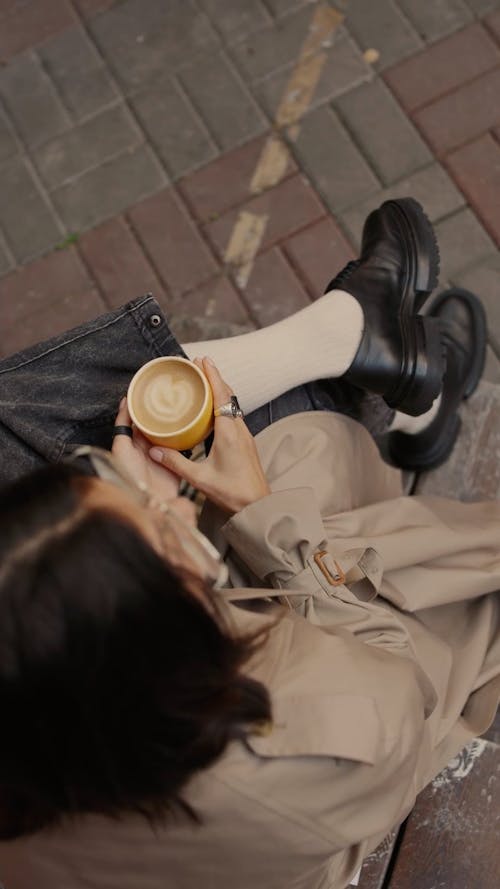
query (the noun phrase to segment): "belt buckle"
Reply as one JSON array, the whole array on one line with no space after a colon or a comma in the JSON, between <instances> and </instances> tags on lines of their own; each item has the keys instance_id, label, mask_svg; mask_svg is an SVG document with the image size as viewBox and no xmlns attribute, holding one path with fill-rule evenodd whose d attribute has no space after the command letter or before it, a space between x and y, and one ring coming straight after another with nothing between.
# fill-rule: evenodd
<instances>
[{"instance_id":1,"label":"belt buckle","mask_svg":"<svg viewBox=\"0 0 500 889\"><path fill-rule=\"evenodd\" d=\"M329 554L328 551L323 550L314 554L314 560L321 571L328 581L333 586L339 586L345 584L346 577L340 566L336 560L332 558L337 573L334 576L329 570L325 563L324 565L323 558Z\"/></svg>"}]
</instances>

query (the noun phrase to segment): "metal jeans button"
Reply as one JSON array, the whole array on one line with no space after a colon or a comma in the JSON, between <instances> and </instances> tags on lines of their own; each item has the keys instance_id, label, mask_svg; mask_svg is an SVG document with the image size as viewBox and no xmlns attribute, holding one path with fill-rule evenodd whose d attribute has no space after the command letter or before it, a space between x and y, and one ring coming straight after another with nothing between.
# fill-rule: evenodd
<instances>
[{"instance_id":1,"label":"metal jeans button","mask_svg":"<svg viewBox=\"0 0 500 889\"><path fill-rule=\"evenodd\" d=\"M154 315L151 315L149 321L151 326L156 328L157 327L161 324L161 319L160 315L156 314L152 314Z\"/></svg>"}]
</instances>

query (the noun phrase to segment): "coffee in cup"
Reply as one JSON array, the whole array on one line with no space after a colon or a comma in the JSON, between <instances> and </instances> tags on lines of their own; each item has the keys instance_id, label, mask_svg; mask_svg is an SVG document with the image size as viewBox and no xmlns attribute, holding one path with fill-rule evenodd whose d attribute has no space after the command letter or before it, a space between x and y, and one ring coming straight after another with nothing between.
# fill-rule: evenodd
<instances>
[{"instance_id":1,"label":"coffee in cup","mask_svg":"<svg viewBox=\"0 0 500 889\"><path fill-rule=\"evenodd\" d=\"M177 356L155 358L141 367L134 376L130 383L127 395L128 406L132 420L137 427L152 443L180 450L190 449L207 437L213 427L213 400L211 388L207 378L197 366L188 360Z\"/></svg>"}]
</instances>

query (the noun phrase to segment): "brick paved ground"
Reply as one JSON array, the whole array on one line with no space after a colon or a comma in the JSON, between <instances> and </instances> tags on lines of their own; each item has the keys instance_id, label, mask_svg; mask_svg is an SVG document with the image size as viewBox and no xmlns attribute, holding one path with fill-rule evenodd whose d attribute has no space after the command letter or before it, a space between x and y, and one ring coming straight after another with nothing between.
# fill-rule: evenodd
<instances>
[{"instance_id":1,"label":"brick paved ground","mask_svg":"<svg viewBox=\"0 0 500 889\"><path fill-rule=\"evenodd\" d=\"M489 0L376 0L339 0L333 4L295 0L43 0L2 0L0 7L0 354L8 354L151 290L158 297L180 339L211 337L266 325L317 298L332 275L355 254L365 214L388 196L412 194L422 202L437 229L442 255L442 284L457 283L478 291L488 310L491 331L487 377L500 380L500 2ZM230 246L242 216L254 226L256 258L244 274ZM275 162L255 177L272 132ZM324 39L315 38L328 16Z\"/></svg>"}]
</instances>

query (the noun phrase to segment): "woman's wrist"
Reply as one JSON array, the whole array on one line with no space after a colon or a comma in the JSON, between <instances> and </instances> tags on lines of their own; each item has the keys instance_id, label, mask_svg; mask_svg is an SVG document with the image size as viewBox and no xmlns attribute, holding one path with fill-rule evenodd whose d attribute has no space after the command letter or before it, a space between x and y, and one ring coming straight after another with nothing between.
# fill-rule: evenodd
<instances>
[{"instance_id":1,"label":"woman's wrist","mask_svg":"<svg viewBox=\"0 0 500 889\"><path fill-rule=\"evenodd\" d=\"M269 495L272 493L272 492L268 484L260 490L251 494L241 496L235 499L231 506L230 513L233 515L241 511L247 507Z\"/></svg>"}]
</instances>

